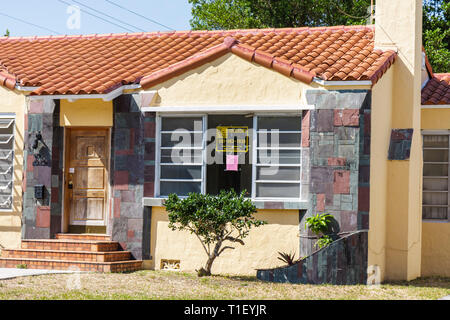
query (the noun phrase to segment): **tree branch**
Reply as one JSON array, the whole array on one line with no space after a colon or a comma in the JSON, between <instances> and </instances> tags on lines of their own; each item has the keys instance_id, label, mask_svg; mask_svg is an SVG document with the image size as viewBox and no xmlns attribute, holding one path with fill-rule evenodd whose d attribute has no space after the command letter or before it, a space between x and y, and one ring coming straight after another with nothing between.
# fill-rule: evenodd
<instances>
[{"instance_id":1,"label":"tree branch","mask_svg":"<svg viewBox=\"0 0 450 320\"><path fill-rule=\"evenodd\" d=\"M237 242L242 245L246 244L244 243L245 242L240 239L234 237L228 236L224 238L224 242L226 240L233 242Z\"/></svg>"},{"instance_id":2,"label":"tree branch","mask_svg":"<svg viewBox=\"0 0 450 320\"><path fill-rule=\"evenodd\" d=\"M235 249L235 248L230 246L227 246L223 247L218 253L218 257L224 250L229 249Z\"/></svg>"}]
</instances>

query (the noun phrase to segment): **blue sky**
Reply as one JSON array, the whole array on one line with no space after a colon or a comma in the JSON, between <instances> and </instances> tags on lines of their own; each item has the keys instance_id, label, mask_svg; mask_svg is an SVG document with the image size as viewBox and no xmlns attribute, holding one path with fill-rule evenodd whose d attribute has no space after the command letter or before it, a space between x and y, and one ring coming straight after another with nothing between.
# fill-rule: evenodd
<instances>
[{"instance_id":1,"label":"blue sky","mask_svg":"<svg viewBox=\"0 0 450 320\"><path fill-rule=\"evenodd\" d=\"M0 1L0 37L4 34L5 30L9 28L11 36L21 36L48 35L57 33L70 35L79 34L108 33L141 32L142 30L149 31L168 31L164 27L126 11L104 0L61 0L17 0L15 1ZM176 30L190 30L189 21L191 17L191 6L187 0L109 0L162 24ZM69 6L61 2L73 4L86 11L122 26L113 25L92 16L81 10L80 14L80 29L77 28L75 17L67 12ZM1 14L14 17L51 30L41 29L12 19ZM125 23L123 24L99 13L104 13ZM93 11L79 4L84 4L98 11ZM68 26L67 22L72 17Z\"/></svg>"}]
</instances>

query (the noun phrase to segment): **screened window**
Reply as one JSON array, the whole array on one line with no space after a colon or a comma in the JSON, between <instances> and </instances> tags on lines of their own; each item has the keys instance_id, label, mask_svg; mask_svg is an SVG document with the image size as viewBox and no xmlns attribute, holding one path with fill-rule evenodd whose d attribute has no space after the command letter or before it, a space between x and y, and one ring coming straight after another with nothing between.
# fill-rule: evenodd
<instances>
[{"instance_id":1,"label":"screened window","mask_svg":"<svg viewBox=\"0 0 450 320\"><path fill-rule=\"evenodd\" d=\"M8 210L12 209L12 199L14 171L13 165L14 163L14 135L15 119L11 116L4 116L0 115L0 210Z\"/></svg>"},{"instance_id":2,"label":"screened window","mask_svg":"<svg viewBox=\"0 0 450 320\"><path fill-rule=\"evenodd\" d=\"M423 159L424 163L423 168L423 219L438 220L448 220L450 216L449 213L449 177L448 173L449 169L449 134L442 134L438 135L423 135Z\"/></svg>"},{"instance_id":3,"label":"screened window","mask_svg":"<svg viewBox=\"0 0 450 320\"><path fill-rule=\"evenodd\" d=\"M254 198L281 198L300 199L301 190L301 118L298 116L259 116L254 119L256 132L256 145L254 177Z\"/></svg>"},{"instance_id":4,"label":"screened window","mask_svg":"<svg viewBox=\"0 0 450 320\"><path fill-rule=\"evenodd\" d=\"M245 115L169 116L163 115L157 117L157 148L155 193L157 197L166 197L172 193L182 196L187 196L190 192L199 193L219 194L220 190L234 189L237 193L246 190L253 199L268 200L276 199L285 200L299 200L301 193L301 115L284 116L262 115L250 117ZM242 127L249 132L244 146L233 151L222 151L218 143L216 133L221 130L229 130ZM237 138L235 146L240 144Z\"/></svg>"},{"instance_id":5,"label":"screened window","mask_svg":"<svg viewBox=\"0 0 450 320\"><path fill-rule=\"evenodd\" d=\"M157 194L163 197L175 192L178 196L185 196L192 192L199 193L203 192L204 186L203 182L204 172L204 152L205 148L204 137L204 117L187 117L163 117L159 118L159 169L157 173L159 180L159 185L157 185Z\"/></svg>"}]
</instances>

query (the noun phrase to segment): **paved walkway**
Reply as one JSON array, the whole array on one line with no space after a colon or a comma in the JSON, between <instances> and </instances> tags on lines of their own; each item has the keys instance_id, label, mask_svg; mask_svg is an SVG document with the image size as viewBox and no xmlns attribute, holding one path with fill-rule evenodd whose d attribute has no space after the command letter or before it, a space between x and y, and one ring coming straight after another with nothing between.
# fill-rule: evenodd
<instances>
[{"instance_id":1,"label":"paved walkway","mask_svg":"<svg viewBox=\"0 0 450 320\"><path fill-rule=\"evenodd\" d=\"M29 276L33 276L49 274L57 274L72 273L75 271L53 270L46 270L24 269L4 268L0 268L0 280L13 279L13 278Z\"/></svg>"},{"instance_id":2,"label":"paved walkway","mask_svg":"<svg viewBox=\"0 0 450 320\"><path fill-rule=\"evenodd\" d=\"M450 300L450 295L445 297L444 297L438 300Z\"/></svg>"}]
</instances>

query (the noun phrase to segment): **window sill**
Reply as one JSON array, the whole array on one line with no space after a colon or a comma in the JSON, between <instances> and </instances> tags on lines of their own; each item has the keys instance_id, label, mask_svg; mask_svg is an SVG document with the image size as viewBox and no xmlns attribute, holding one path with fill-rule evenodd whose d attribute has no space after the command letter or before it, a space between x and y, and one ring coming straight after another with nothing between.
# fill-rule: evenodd
<instances>
[{"instance_id":1,"label":"window sill","mask_svg":"<svg viewBox=\"0 0 450 320\"><path fill-rule=\"evenodd\" d=\"M449 220L441 219L423 219L422 222L425 223L450 223L450 221Z\"/></svg>"},{"instance_id":2,"label":"window sill","mask_svg":"<svg viewBox=\"0 0 450 320\"><path fill-rule=\"evenodd\" d=\"M274 209L287 210L306 210L309 206L309 202L305 200L293 200L285 199L287 200L277 199L270 200L268 199L253 199L252 201L257 209L271 209L276 210ZM147 198L143 198L143 206L154 207L162 207L166 198L151 198L145 197Z\"/></svg>"}]
</instances>

